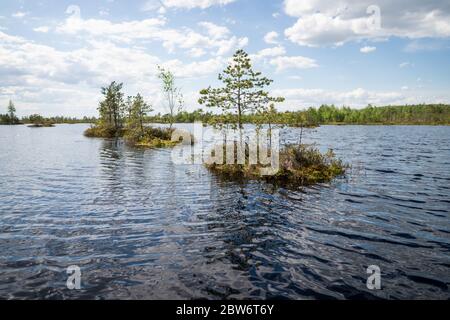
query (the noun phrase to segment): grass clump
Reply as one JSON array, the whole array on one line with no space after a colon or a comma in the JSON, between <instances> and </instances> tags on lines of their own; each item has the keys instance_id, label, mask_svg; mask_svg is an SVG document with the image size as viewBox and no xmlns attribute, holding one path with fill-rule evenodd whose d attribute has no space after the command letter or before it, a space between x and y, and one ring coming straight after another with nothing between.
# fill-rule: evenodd
<instances>
[{"instance_id":1,"label":"grass clump","mask_svg":"<svg viewBox=\"0 0 450 320\"><path fill-rule=\"evenodd\" d=\"M95 125L85 130L84 134L86 137L95 138L111 138L122 137L124 133L123 129L118 130L112 126L107 126Z\"/></svg>"},{"instance_id":2,"label":"grass clump","mask_svg":"<svg viewBox=\"0 0 450 320\"><path fill-rule=\"evenodd\" d=\"M155 148L172 147L178 144L180 141L172 141L172 134L176 129L165 128L145 127L143 128L129 129L125 131L124 136L125 142L132 146L143 147Z\"/></svg>"},{"instance_id":3,"label":"grass clump","mask_svg":"<svg viewBox=\"0 0 450 320\"><path fill-rule=\"evenodd\" d=\"M209 170L225 178L238 179L263 180L275 184L294 186L305 186L320 183L328 182L341 175L345 174L347 167L340 159L337 159L335 154L332 149L324 154L312 145L299 144L301 145L288 145L282 148L279 155L279 171L273 175L261 175L261 169L265 167L261 165L248 165L248 149L245 155L246 165L230 164L216 164L206 165Z\"/></svg>"},{"instance_id":4,"label":"grass clump","mask_svg":"<svg viewBox=\"0 0 450 320\"><path fill-rule=\"evenodd\" d=\"M84 136L92 138L123 138L126 143L131 146L136 147L159 148L174 147L182 141L172 141L172 135L175 129L171 128L142 127L129 127L117 130L111 126L104 126L96 125L89 128L84 132Z\"/></svg>"}]
</instances>

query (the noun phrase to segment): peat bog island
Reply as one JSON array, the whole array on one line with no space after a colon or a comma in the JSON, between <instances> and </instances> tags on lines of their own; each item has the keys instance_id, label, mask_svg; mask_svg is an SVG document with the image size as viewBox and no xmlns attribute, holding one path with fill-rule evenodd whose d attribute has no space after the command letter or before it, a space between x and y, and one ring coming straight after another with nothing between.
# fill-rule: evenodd
<instances>
[{"instance_id":1,"label":"peat bog island","mask_svg":"<svg viewBox=\"0 0 450 320\"><path fill-rule=\"evenodd\" d=\"M293 308L291 313L302 309L301 300L449 300L450 277L449 251L450 245L450 59L450 10L447 1L382 1L378 4L368 1L277 0L131 1L41 1L34 3L5 0L0 7L0 300L173 300L170 304L151 305L166 315L208 318L218 313L271 316ZM220 300L220 305L201 304L206 300Z\"/></svg>"}]
</instances>

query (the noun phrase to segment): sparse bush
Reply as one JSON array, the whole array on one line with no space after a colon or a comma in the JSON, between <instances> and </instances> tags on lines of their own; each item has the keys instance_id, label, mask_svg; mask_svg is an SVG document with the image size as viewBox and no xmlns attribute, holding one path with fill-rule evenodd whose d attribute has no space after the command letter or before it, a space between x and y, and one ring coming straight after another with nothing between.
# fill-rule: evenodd
<instances>
[{"instance_id":1,"label":"sparse bush","mask_svg":"<svg viewBox=\"0 0 450 320\"><path fill-rule=\"evenodd\" d=\"M337 159L333 151L329 150L327 153L323 154L316 148L310 145L288 145L280 150L280 166L279 170L275 175L267 176L262 176L260 173L261 165L248 165L249 154L247 149L245 153L246 165L228 164L217 164L207 165L207 168L213 172L225 177L243 179L252 179L265 180L271 183L285 185L302 186L331 181L335 177L345 174L347 166L343 164L342 160Z\"/></svg>"},{"instance_id":2,"label":"sparse bush","mask_svg":"<svg viewBox=\"0 0 450 320\"><path fill-rule=\"evenodd\" d=\"M123 130L121 130L117 131L114 127L110 126L100 126L96 125L89 128L84 132L85 137L95 138L93 137L100 138L114 138L123 136Z\"/></svg>"},{"instance_id":3,"label":"sparse bush","mask_svg":"<svg viewBox=\"0 0 450 320\"><path fill-rule=\"evenodd\" d=\"M179 142L171 142L173 130L175 129L165 128L145 127L142 131L139 127L139 129L130 129L125 131L124 138L126 142L130 145L134 146L149 147L167 147L176 145Z\"/></svg>"}]
</instances>

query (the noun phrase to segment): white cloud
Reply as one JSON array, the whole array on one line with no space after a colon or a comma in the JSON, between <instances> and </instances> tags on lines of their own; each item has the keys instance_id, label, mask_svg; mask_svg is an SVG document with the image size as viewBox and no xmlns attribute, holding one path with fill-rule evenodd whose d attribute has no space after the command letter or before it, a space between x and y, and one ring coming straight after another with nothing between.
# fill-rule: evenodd
<instances>
[{"instance_id":1,"label":"white cloud","mask_svg":"<svg viewBox=\"0 0 450 320\"><path fill-rule=\"evenodd\" d=\"M415 40L408 43L408 44L404 49L404 51L411 53L415 52L424 51L435 51L440 50L444 48L444 44L440 41L431 41L429 40L425 41Z\"/></svg>"},{"instance_id":2,"label":"white cloud","mask_svg":"<svg viewBox=\"0 0 450 320\"><path fill-rule=\"evenodd\" d=\"M402 86L401 89L402 90L404 91L409 90L409 87L407 86Z\"/></svg>"},{"instance_id":3,"label":"white cloud","mask_svg":"<svg viewBox=\"0 0 450 320\"><path fill-rule=\"evenodd\" d=\"M196 78L208 76L214 74L218 74L224 65L226 59L219 57L207 60L198 62L193 62L186 64L179 60L171 60L164 63L163 62L163 66L173 71L176 77L183 78Z\"/></svg>"},{"instance_id":4,"label":"white cloud","mask_svg":"<svg viewBox=\"0 0 450 320\"><path fill-rule=\"evenodd\" d=\"M272 31L268 33L264 36L264 41L269 44L277 44L277 39L279 36L278 32Z\"/></svg>"},{"instance_id":5,"label":"white cloud","mask_svg":"<svg viewBox=\"0 0 450 320\"><path fill-rule=\"evenodd\" d=\"M270 64L276 67L276 71L279 72L289 69L306 69L310 68L319 67L318 66L315 60L313 59L301 56L281 56L279 57L273 58L270 62Z\"/></svg>"},{"instance_id":6,"label":"white cloud","mask_svg":"<svg viewBox=\"0 0 450 320\"><path fill-rule=\"evenodd\" d=\"M198 23L198 25L206 30L206 33L214 39L223 39L227 37L230 33L230 31L227 27L219 26L213 23L209 22L202 22Z\"/></svg>"},{"instance_id":7,"label":"white cloud","mask_svg":"<svg viewBox=\"0 0 450 320\"><path fill-rule=\"evenodd\" d=\"M159 8L168 8L191 9L197 8L201 9L206 9L212 6L218 5L223 6L231 3L237 0L148 0L142 7L142 11L153 11Z\"/></svg>"},{"instance_id":8,"label":"white cloud","mask_svg":"<svg viewBox=\"0 0 450 320\"><path fill-rule=\"evenodd\" d=\"M401 68L403 68L407 67L412 66L410 62L403 62L399 64L400 69Z\"/></svg>"},{"instance_id":9,"label":"white cloud","mask_svg":"<svg viewBox=\"0 0 450 320\"><path fill-rule=\"evenodd\" d=\"M99 11L99 15L102 16L108 16L109 14L109 10L107 9L102 9Z\"/></svg>"},{"instance_id":10,"label":"white cloud","mask_svg":"<svg viewBox=\"0 0 450 320\"><path fill-rule=\"evenodd\" d=\"M158 12L161 16L162 15L166 14L167 11L165 7L161 6L158 10Z\"/></svg>"},{"instance_id":11,"label":"white cloud","mask_svg":"<svg viewBox=\"0 0 450 320\"><path fill-rule=\"evenodd\" d=\"M16 18L21 19L28 15L30 13L26 12L19 11L17 12L13 14L12 13L12 17Z\"/></svg>"},{"instance_id":12,"label":"white cloud","mask_svg":"<svg viewBox=\"0 0 450 320\"><path fill-rule=\"evenodd\" d=\"M239 38L232 35L228 29L210 22L200 22L199 26L202 31L201 33L189 28L174 29L166 27L166 19L161 17L142 20L138 20L116 23L107 20L99 19L91 19L85 20L81 18L73 17L69 17L65 22L57 27L57 32L64 34L80 36L86 36L93 39L107 39L121 43L125 43L130 44L136 41L157 41L162 42L163 47L171 53L177 49L181 49L194 56L199 56L199 52L208 52L217 56L228 54L234 49L245 47L248 43L248 38L244 37Z\"/></svg>"},{"instance_id":13,"label":"white cloud","mask_svg":"<svg viewBox=\"0 0 450 320\"><path fill-rule=\"evenodd\" d=\"M45 114L64 114L82 116L86 114L92 115L96 113L95 108L100 97L99 88L113 81L123 81L126 85L126 93L133 94L140 92L148 97L155 105L157 110L162 102L156 98L160 89L160 84L156 76L156 65L160 64L170 68L178 78L199 78L217 74L226 62L224 58L218 57L205 60L186 63L176 59L165 61L146 52L145 48L118 46L115 42L107 41L90 40L81 48L70 51L61 51L46 45L38 44L20 37L12 36L0 31L0 77L2 81L0 92L0 103L12 98L20 104L21 114L28 114L34 112L39 112L39 107L45 103Z\"/></svg>"},{"instance_id":14,"label":"white cloud","mask_svg":"<svg viewBox=\"0 0 450 320\"><path fill-rule=\"evenodd\" d=\"M434 38L445 38L450 37L450 6L448 1L431 0L426 2L419 0L400 0L396 1L380 0L376 2L378 7L373 7L373 0L364 0L358 1L342 0L331 2L324 0L284 0L284 13L298 18L296 23L285 31L286 37L295 43L306 46L341 45L347 42L365 39L373 40L389 38L393 36L405 38L416 39L429 37Z\"/></svg>"},{"instance_id":15,"label":"white cloud","mask_svg":"<svg viewBox=\"0 0 450 320\"><path fill-rule=\"evenodd\" d=\"M221 5L221 6L229 4L236 1L237 0L162 0L162 2L166 7L171 8L177 8L190 9L197 8L204 9L217 5Z\"/></svg>"},{"instance_id":16,"label":"white cloud","mask_svg":"<svg viewBox=\"0 0 450 320\"><path fill-rule=\"evenodd\" d=\"M370 91L360 88L348 91L337 91L321 89L305 89L300 88L296 89L282 89L274 90L273 93L276 96L282 96L286 98L286 102L280 106L291 109L296 108L304 108L312 106L319 106L323 104L334 104L338 106L363 107L369 104L380 106L385 105L390 105L411 103L422 103L423 101L438 102L448 101L449 97L439 100L434 100L433 97L426 97L419 95L413 95L395 91Z\"/></svg>"},{"instance_id":17,"label":"white cloud","mask_svg":"<svg viewBox=\"0 0 450 320\"><path fill-rule=\"evenodd\" d=\"M148 0L142 5L141 10L144 11L154 11L162 7L162 2L158 0Z\"/></svg>"},{"instance_id":18,"label":"white cloud","mask_svg":"<svg viewBox=\"0 0 450 320\"><path fill-rule=\"evenodd\" d=\"M250 58L255 61L261 60L261 59L279 56L287 54L286 53L286 51L284 47L280 46L275 47L263 49L259 51L255 54L250 55Z\"/></svg>"},{"instance_id":19,"label":"white cloud","mask_svg":"<svg viewBox=\"0 0 450 320\"><path fill-rule=\"evenodd\" d=\"M376 47L366 46L364 48L363 46L360 50L361 53L370 53L376 51Z\"/></svg>"},{"instance_id":20,"label":"white cloud","mask_svg":"<svg viewBox=\"0 0 450 320\"><path fill-rule=\"evenodd\" d=\"M43 26L39 27L32 29L36 32L45 33L49 32L50 28L47 26Z\"/></svg>"}]
</instances>

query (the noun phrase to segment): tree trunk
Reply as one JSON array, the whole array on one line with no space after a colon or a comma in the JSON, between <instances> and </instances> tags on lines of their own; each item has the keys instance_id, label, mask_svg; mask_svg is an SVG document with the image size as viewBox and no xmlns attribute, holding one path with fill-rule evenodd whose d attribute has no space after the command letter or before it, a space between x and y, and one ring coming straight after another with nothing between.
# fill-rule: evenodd
<instances>
[{"instance_id":1,"label":"tree trunk","mask_svg":"<svg viewBox=\"0 0 450 320\"><path fill-rule=\"evenodd\" d=\"M242 125L241 118L242 114L241 105L241 91L239 87L238 92L238 123L239 129L242 129Z\"/></svg>"}]
</instances>

